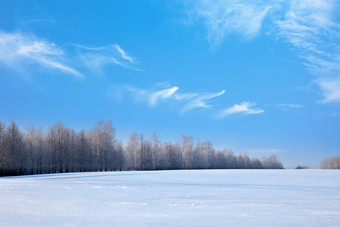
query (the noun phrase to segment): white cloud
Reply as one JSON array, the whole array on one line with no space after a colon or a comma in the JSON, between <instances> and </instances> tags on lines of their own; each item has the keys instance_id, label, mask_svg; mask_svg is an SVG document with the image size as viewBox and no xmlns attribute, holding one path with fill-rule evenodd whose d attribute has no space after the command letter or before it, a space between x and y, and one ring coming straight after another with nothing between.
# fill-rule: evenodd
<instances>
[{"instance_id":1,"label":"white cloud","mask_svg":"<svg viewBox=\"0 0 340 227\"><path fill-rule=\"evenodd\" d=\"M57 70L78 77L83 78L83 75L75 69L69 66L63 61L63 57L64 53L62 49L54 44L44 40L41 40L33 36L26 35L19 32L9 33L0 30L0 61L10 67L15 69L23 67L23 62L30 63L34 63L53 70Z\"/></svg>"},{"instance_id":2,"label":"white cloud","mask_svg":"<svg viewBox=\"0 0 340 227\"><path fill-rule=\"evenodd\" d=\"M149 103L150 91L143 89L136 88L130 85L122 85L118 86L109 88L108 93L109 97L116 100L122 100L124 99L126 95L132 95L132 98L137 102L144 102Z\"/></svg>"},{"instance_id":3,"label":"white cloud","mask_svg":"<svg viewBox=\"0 0 340 227\"><path fill-rule=\"evenodd\" d=\"M213 99L222 95L226 92L225 91L224 89L223 91L215 93L201 94L186 94L182 95L183 99L189 99L187 98L191 96L191 97L186 105L183 107L181 112L184 113L190 110L197 108L210 108L211 106L212 105L208 104L209 100Z\"/></svg>"},{"instance_id":4,"label":"white cloud","mask_svg":"<svg viewBox=\"0 0 340 227\"><path fill-rule=\"evenodd\" d=\"M175 86L171 86L167 83L155 84L151 89L140 89L130 85L123 85L116 87L112 87L108 92L108 96L113 99L121 101L129 95L133 98L135 102L139 103L143 103L149 105L150 107L154 107L160 103L165 102L172 105L174 104L178 106L179 112L181 114L187 113L189 111L196 109L212 109L210 110L215 111L213 103L215 98L219 97L225 94L225 90L218 92L204 93L190 92L184 93L180 92L179 87ZM229 115L236 114L245 114L243 115L259 114L265 111L254 106L256 105L249 102L242 102L220 112L217 118L221 119Z\"/></svg>"},{"instance_id":5,"label":"white cloud","mask_svg":"<svg viewBox=\"0 0 340 227\"><path fill-rule=\"evenodd\" d=\"M115 44L114 47L120 54L123 59L131 63L134 63L135 62L134 58L128 55L119 45Z\"/></svg>"},{"instance_id":6,"label":"white cloud","mask_svg":"<svg viewBox=\"0 0 340 227\"><path fill-rule=\"evenodd\" d=\"M235 114L257 114L264 113L264 110L263 110L259 108L253 108L254 104L253 104L249 102L241 102L243 103L233 105L233 106L224 110L219 114L219 118L223 118L230 115Z\"/></svg>"},{"instance_id":7,"label":"white cloud","mask_svg":"<svg viewBox=\"0 0 340 227\"><path fill-rule=\"evenodd\" d=\"M272 7L271 1L252 1L232 0L234 1L226 0L204 0L200 1L186 1L188 15L196 21L202 20L208 32L208 41L213 49L222 43L226 33L236 32L241 34L244 38L249 39L255 36L260 30L262 26L262 22Z\"/></svg>"},{"instance_id":8,"label":"white cloud","mask_svg":"<svg viewBox=\"0 0 340 227\"><path fill-rule=\"evenodd\" d=\"M90 47L79 45L77 44L79 57L85 66L89 68L96 73L102 73L104 67L111 64L115 64L122 67L138 71L141 71L136 67L137 63L135 59L127 54L119 45L115 44L113 45L98 47Z\"/></svg>"},{"instance_id":9,"label":"white cloud","mask_svg":"<svg viewBox=\"0 0 340 227\"><path fill-rule=\"evenodd\" d=\"M151 106L155 106L156 105L158 100L161 99L167 99L171 98L174 94L179 88L177 87L173 87L171 88L162 90L154 92L151 92L150 96L149 97L149 102Z\"/></svg>"},{"instance_id":10,"label":"white cloud","mask_svg":"<svg viewBox=\"0 0 340 227\"><path fill-rule=\"evenodd\" d=\"M337 97L338 79L340 75L340 29L336 9L339 9L339 1L329 0L293 0L289 1L277 0L259 0L255 1L249 0L204 0L200 1L186 0L186 7L189 17L195 22L202 22L206 28L208 33L208 40L212 48L215 48L223 42L226 34L233 33L238 33L243 35L247 39L251 38L257 35L263 26L265 19L267 19L266 34L274 35L280 39L286 41L303 61L304 64L309 72L318 77L315 81L324 96L323 103L339 102Z\"/></svg>"},{"instance_id":11,"label":"white cloud","mask_svg":"<svg viewBox=\"0 0 340 227\"><path fill-rule=\"evenodd\" d=\"M321 88L323 93L324 98L322 101L322 102L327 103L340 103L340 77L336 77L338 78L326 79L319 79L317 82Z\"/></svg>"},{"instance_id":12,"label":"white cloud","mask_svg":"<svg viewBox=\"0 0 340 227\"><path fill-rule=\"evenodd\" d=\"M164 101L175 103L181 106L179 112L184 113L193 109L198 108L210 108L213 106L210 104L211 100L224 94L225 92L224 90L220 92L212 93L183 93L179 92L179 87L175 86L170 87L167 83L163 84L158 84L154 86L150 89L142 89L136 88L130 85L125 85L113 88L109 90L109 96L112 98L121 100L125 94L131 94L136 102L143 102L147 104L152 107L156 106L159 102Z\"/></svg>"},{"instance_id":13,"label":"white cloud","mask_svg":"<svg viewBox=\"0 0 340 227\"><path fill-rule=\"evenodd\" d=\"M287 11L283 20L277 22L279 29L279 34L298 50L300 56L305 62L305 64L310 73L318 77L315 81L325 98L321 101L325 103L335 102L340 103L340 97L339 91L340 87L339 79L340 71L340 49L339 45L340 39L340 29L339 24L333 21L333 12L336 7L336 2L332 0L316 1L318 0L302 0L298 1L290 1L289 10Z\"/></svg>"},{"instance_id":14,"label":"white cloud","mask_svg":"<svg viewBox=\"0 0 340 227\"><path fill-rule=\"evenodd\" d=\"M137 102L142 102L146 103L150 106L153 107L157 105L159 101L160 101L173 98L175 93L180 88L176 87L177 86L165 89L161 89L157 88L159 86L156 86L150 89L142 89L136 88L130 85L123 85L121 86L115 87L110 89L109 92L109 96L112 98L116 99L120 99L124 98L123 96L127 94L132 95L133 99Z\"/></svg>"}]
</instances>

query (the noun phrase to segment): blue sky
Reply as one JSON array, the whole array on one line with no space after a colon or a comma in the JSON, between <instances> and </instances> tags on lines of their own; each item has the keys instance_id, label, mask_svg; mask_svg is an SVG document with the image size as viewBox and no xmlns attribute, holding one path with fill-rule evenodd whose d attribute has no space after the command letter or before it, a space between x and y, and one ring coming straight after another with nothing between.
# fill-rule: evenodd
<instances>
[{"instance_id":1,"label":"blue sky","mask_svg":"<svg viewBox=\"0 0 340 227\"><path fill-rule=\"evenodd\" d=\"M0 30L0 120L8 124L13 119L22 127L32 124L47 127L59 120L76 129L90 128L99 119L111 119L116 129L118 137L125 140L132 131L142 132L147 137L156 132L162 141L177 141L183 133L191 135L196 139L210 139L216 148L229 147L236 153L246 153L253 157L261 157L275 154L289 169L299 164L313 167L324 157L339 154L340 150L340 12L340 2L331 0L251 1L232 1L224 0L186 1L127 0L105 1L1 1Z\"/></svg>"}]
</instances>

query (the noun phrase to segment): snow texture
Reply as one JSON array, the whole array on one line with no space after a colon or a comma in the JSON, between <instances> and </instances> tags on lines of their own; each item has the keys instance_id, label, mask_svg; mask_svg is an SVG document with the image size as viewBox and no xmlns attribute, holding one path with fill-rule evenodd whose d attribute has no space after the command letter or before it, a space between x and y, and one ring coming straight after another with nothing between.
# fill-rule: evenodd
<instances>
[{"instance_id":1,"label":"snow texture","mask_svg":"<svg viewBox=\"0 0 340 227\"><path fill-rule=\"evenodd\" d=\"M73 173L10 177L0 178L0 226L340 226L340 171L331 170L181 170L179 171L150 171Z\"/></svg>"}]
</instances>

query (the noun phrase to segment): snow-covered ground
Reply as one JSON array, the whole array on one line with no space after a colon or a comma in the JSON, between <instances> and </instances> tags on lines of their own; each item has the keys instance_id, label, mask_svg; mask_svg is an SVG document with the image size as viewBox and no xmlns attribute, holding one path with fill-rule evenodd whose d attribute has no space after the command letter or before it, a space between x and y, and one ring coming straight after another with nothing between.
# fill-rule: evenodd
<instances>
[{"instance_id":1,"label":"snow-covered ground","mask_svg":"<svg viewBox=\"0 0 340 227\"><path fill-rule=\"evenodd\" d=\"M0 226L340 226L340 171L320 170L194 170L190 171L118 172L73 173L0 178Z\"/></svg>"}]
</instances>

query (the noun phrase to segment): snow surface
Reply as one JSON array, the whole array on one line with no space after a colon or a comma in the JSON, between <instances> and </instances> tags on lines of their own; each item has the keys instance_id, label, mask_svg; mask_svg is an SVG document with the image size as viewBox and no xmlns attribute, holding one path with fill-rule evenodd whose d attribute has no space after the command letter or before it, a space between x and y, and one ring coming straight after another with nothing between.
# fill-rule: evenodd
<instances>
[{"instance_id":1,"label":"snow surface","mask_svg":"<svg viewBox=\"0 0 340 227\"><path fill-rule=\"evenodd\" d=\"M56 174L0 178L0 226L340 226L340 171L332 170L194 170L188 171L182 171L126 172L101 172Z\"/></svg>"}]
</instances>

